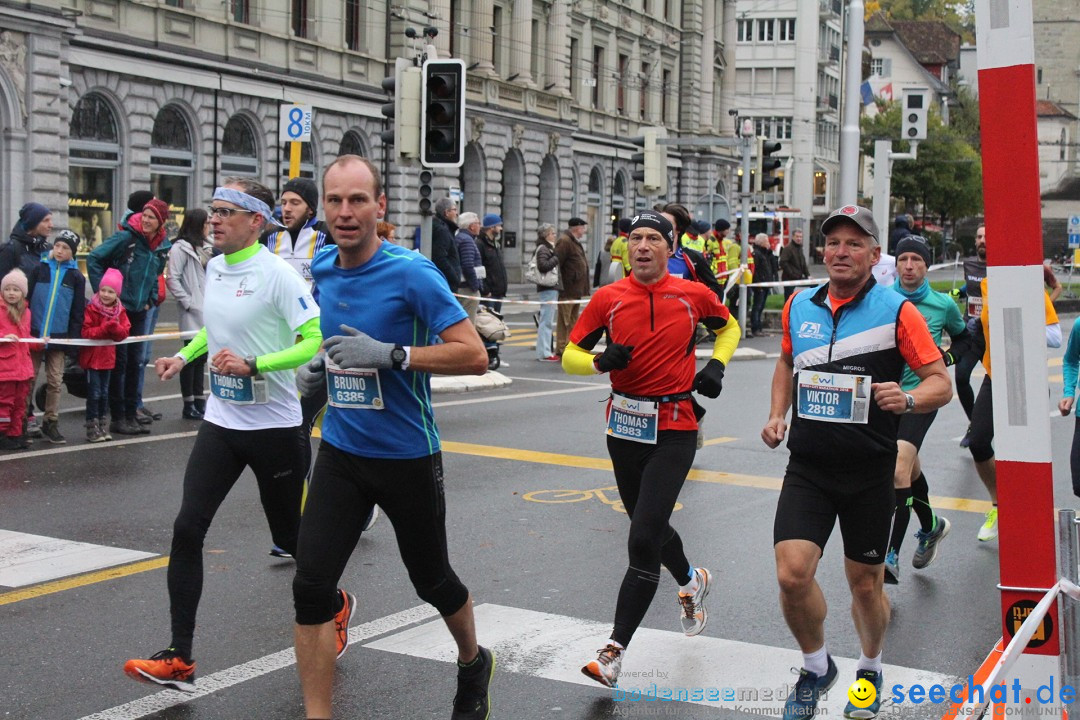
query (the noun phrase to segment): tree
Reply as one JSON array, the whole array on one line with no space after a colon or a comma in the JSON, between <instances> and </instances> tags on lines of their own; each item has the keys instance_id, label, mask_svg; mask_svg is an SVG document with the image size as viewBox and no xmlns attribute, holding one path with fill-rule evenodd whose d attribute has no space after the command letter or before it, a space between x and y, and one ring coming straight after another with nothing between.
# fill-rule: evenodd
<instances>
[{"instance_id":1,"label":"tree","mask_svg":"<svg viewBox=\"0 0 1080 720\"><path fill-rule=\"evenodd\" d=\"M963 125L944 126L937 111L932 109L928 119L928 138L919 143L916 161L894 161L891 184L891 197L902 199L904 207L925 220L933 220L942 226L982 212L981 160L978 152L969 140L971 116L963 114ZM907 142L899 141L901 125L900 102L879 103L877 116L862 119L862 148L864 155L872 157L874 140L893 139L893 152L908 152ZM977 124L977 111L974 116Z\"/></svg>"},{"instance_id":2,"label":"tree","mask_svg":"<svg viewBox=\"0 0 1080 720\"><path fill-rule=\"evenodd\" d=\"M974 0L868 0L866 7L866 17L871 15L871 4L875 11L884 11L888 19L903 20L941 20L961 34L965 42L974 42Z\"/></svg>"}]
</instances>

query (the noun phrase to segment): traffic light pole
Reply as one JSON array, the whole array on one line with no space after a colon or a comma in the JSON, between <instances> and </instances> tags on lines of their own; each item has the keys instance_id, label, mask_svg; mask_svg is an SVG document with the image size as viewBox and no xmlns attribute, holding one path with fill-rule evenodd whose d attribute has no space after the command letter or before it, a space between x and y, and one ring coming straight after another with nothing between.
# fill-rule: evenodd
<instances>
[{"instance_id":1,"label":"traffic light pole","mask_svg":"<svg viewBox=\"0 0 1080 720\"><path fill-rule=\"evenodd\" d=\"M892 140L875 140L874 151L874 169L873 216L879 228L889 228L889 211L891 192L891 184L892 164L893 160L913 160L917 159L918 140L909 141L910 152L906 153L895 153L891 151Z\"/></svg>"}]
</instances>

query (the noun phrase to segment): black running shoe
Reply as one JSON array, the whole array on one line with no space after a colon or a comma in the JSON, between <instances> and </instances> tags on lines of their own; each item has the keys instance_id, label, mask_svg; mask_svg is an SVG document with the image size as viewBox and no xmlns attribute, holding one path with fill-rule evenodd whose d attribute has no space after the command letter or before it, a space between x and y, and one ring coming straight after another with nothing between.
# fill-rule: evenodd
<instances>
[{"instance_id":1,"label":"black running shoe","mask_svg":"<svg viewBox=\"0 0 1080 720\"><path fill-rule=\"evenodd\" d=\"M451 720L488 720L490 713L491 702L489 688L495 667L495 658L492 652L479 646L479 661L468 667L458 666L458 690L455 697Z\"/></svg>"}]
</instances>

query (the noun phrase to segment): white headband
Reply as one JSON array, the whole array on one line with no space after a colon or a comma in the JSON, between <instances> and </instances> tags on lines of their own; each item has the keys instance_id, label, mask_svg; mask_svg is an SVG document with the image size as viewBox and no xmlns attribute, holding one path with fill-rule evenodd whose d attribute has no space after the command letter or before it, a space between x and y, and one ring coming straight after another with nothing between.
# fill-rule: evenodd
<instances>
[{"instance_id":1,"label":"white headband","mask_svg":"<svg viewBox=\"0 0 1080 720\"><path fill-rule=\"evenodd\" d=\"M251 195L232 188L218 187L214 191L213 199L228 202L259 215L263 217L267 224L271 224L282 228L287 227L274 218L270 208L266 203Z\"/></svg>"}]
</instances>

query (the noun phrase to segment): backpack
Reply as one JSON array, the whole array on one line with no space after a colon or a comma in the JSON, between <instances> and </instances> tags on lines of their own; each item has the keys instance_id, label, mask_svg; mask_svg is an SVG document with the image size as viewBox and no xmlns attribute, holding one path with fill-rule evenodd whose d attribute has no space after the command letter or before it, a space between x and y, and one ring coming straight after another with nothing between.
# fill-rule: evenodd
<instances>
[{"instance_id":1,"label":"backpack","mask_svg":"<svg viewBox=\"0 0 1080 720\"><path fill-rule=\"evenodd\" d=\"M488 342L499 342L511 338L511 331L503 319L502 315L494 311L486 305L479 305L474 322L477 331L481 338Z\"/></svg>"}]
</instances>

